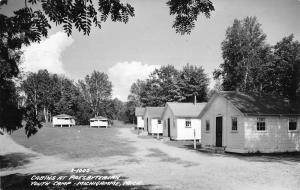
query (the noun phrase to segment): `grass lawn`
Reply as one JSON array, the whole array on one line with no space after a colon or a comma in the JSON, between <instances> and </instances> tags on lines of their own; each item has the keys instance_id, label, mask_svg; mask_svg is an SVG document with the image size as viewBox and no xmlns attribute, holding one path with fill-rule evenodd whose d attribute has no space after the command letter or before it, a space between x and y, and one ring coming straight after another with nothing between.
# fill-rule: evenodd
<instances>
[{"instance_id":1,"label":"grass lawn","mask_svg":"<svg viewBox=\"0 0 300 190\"><path fill-rule=\"evenodd\" d=\"M86 126L77 126L69 128L65 127L62 128L58 127L54 128L46 125L40 129L37 133L29 138L26 137L24 129L18 130L11 134L11 137L18 143L39 153L46 155L57 155L68 158L76 159L80 159L96 157L103 157L119 155L129 155L136 150L129 146L127 141L117 136L119 129L114 127L108 128L90 128Z\"/></svg>"}]
</instances>

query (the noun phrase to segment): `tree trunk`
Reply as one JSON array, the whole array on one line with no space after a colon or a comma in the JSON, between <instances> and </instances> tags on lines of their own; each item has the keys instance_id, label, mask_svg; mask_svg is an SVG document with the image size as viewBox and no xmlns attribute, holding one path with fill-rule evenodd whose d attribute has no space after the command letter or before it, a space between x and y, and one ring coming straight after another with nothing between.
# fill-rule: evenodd
<instances>
[{"instance_id":1,"label":"tree trunk","mask_svg":"<svg viewBox=\"0 0 300 190\"><path fill-rule=\"evenodd\" d=\"M34 103L35 111L36 117L38 115L37 104L37 96L36 89L34 90L35 96L35 102Z\"/></svg>"},{"instance_id":2,"label":"tree trunk","mask_svg":"<svg viewBox=\"0 0 300 190\"><path fill-rule=\"evenodd\" d=\"M46 108L45 105L43 110L44 114L44 119L46 123L48 119L47 117Z\"/></svg>"},{"instance_id":3,"label":"tree trunk","mask_svg":"<svg viewBox=\"0 0 300 190\"><path fill-rule=\"evenodd\" d=\"M243 83L244 87L243 91L245 91L247 86L247 82L249 70L248 66L246 66L246 71L244 81Z\"/></svg>"}]
</instances>

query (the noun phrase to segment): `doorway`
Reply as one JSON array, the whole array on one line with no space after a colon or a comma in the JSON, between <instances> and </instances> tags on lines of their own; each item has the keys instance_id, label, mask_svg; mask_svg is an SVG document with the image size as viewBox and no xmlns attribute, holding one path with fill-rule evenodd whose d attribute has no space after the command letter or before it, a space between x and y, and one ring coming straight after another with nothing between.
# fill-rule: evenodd
<instances>
[{"instance_id":1,"label":"doorway","mask_svg":"<svg viewBox=\"0 0 300 190\"><path fill-rule=\"evenodd\" d=\"M222 117L216 117L216 147L222 147Z\"/></svg>"},{"instance_id":2,"label":"doorway","mask_svg":"<svg viewBox=\"0 0 300 190\"><path fill-rule=\"evenodd\" d=\"M147 125L146 124L147 130L148 133L148 118L147 116L147 121L146 123Z\"/></svg>"},{"instance_id":3,"label":"doorway","mask_svg":"<svg viewBox=\"0 0 300 190\"><path fill-rule=\"evenodd\" d=\"M168 127L168 137L170 137L170 118L168 118L168 123L167 121L168 125L167 123Z\"/></svg>"}]
</instances>

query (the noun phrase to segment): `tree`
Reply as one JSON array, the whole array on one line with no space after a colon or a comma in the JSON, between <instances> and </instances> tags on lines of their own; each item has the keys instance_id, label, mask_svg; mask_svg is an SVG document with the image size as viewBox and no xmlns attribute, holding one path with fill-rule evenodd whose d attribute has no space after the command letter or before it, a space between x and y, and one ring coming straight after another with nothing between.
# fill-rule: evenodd
<instances>
[{"instance_id":1,"label":"tree","mask_svg":"<svg viewBox=\"0 0 300 190\"><path fill-rule=\"evenodd\" d=\"M112 85L108 78L108 75L104 73L95 71L91 74L91 76L87 75L85 78L85 81L79 81L80 90L84 97L89 103L92 109L95 116L98 116L101 112L101 103L111 98L112 89Z\"/></svg>"},{"instance_id":2,"label":"tree","mask_svg":"<svg viewBox=\"0 0 300 190\"><path fill-rule=\"evenodd\" d=\"M151 101L146 104L149 104L155 106L164 106L166 102L182 101L184 98L180 90L179 83L179 75L180 73L174 66L170 65L166 65L168 66L163 66L160 68L151 73L148 81L149 85L145 87L150 87L150 89L148 89L149 99L154 103L150 103Z\"/></svg>"},{"instance_id":3,"label":"tree","mask_svg":"<svg viewBox=\"0 0 300 190\"><path fill-rule=\"evenodd\" d=\"M214 73L215 80L216 79L221 77L223 82L222 85L225 90L233 90L238 89L245 92L255 92L257 93L261 91L261 84L262 80L261 75L257 75L261 72L262 65L267 64L269 58L270 52L270 47L265 43L266 36L263 32L260 25L255 17L247 17L242 20L235 19L233 25L227 29L226 33L226 37L222 44L222 54L224 62L220 65L220 69L216 70Z\"/></svg>"},{"instance_id":4,"label":"tree","mask_svg":"<svg viewBox=\"0 0 300 190\"><path fill-rule=\"evenodd\" d=\"M134 108L138 106L164 106L166 102L190 102L194 101L194 96L196 96L198 101L205 101L207 97L207 88L209 80L204 72L204 69L201 67L193 66L188 64L179 72L175 67L171 65L163 66L161 68L157 69L150 74L149 78L144 81L139 80L131 85L131 93L128 97L128 102L129 116L134 115Z\"/></svg>"},{"instance_id":5,"label":"tree","mask_svg":"<svg viewBox=\"0 0 300 190\"><path fill-rule=\"evenodd\" d=\"M127 102L124 106L123 111L123 119L127 120L128 122L133 123L135 120L135 108L144 106L144 105L141 99L142 98L141 96L142 94L145 90L146 85L146 81L140 80L138 79L137 81L132 84L130 90L130 94L128 95Z\"/></svg>"},{"instance_id":6,"label":"tree","mask_svg":"<svg viewBox=\"0 0 300 190\"><path fill-rule=\"evenodd\" d=\"M101 115L105 116L110 119L113 120L118 120L122 118L124 113L123 114L124 108L123 110L124 104L124 103L118 99L116 98L112 99L114 100L107 100L101 103L103 104L101 105L102 111L101 109L102 114Z\"/></svg>"},{"instance_id":7,"label":"tree","mask_svg":"<svg viewBox=\"0 0 300 190\"><path fill-rule=\"evenodd\" d=\"M22 118L23 110L19 108L18 103L18 94L17 94L14 82L11 80L6 80L0 79L0 128L4 129L8 132L11 132L18 129L22 127L22 122L21 124Z\"/></svg>"},{"instance_id":8,"label":"tree","mask_svg":"<svg viewBox=\"0 0 300 190\"><path fill-rule=\"evenodd\" d=\"M28 106L32 106L36 116L38 115L38 112L41 107L42 107L44 102L43 102L46 98L47 94L45 91L45 90L47 86L47 82L45 85L46 80L48 83L49 79L49 76L47 71L45 70L41 70L37 72L39 73L29 73L28 77L22 82L21 87L25 93L26 97L26 105Z\"/></svg>"},{"instance_id":9,"label":"tree","mask_svg":"<svg viewBox=\"0 0 300 190\"><path fill-rule=\"evenodd\" d=\"M269 85L268 91L275 92L292 101L294 101L300 98L300 43L294 39L294 35L289 36L285 37L280 41L273 47L274 56L272 62L269 67L266 73L265 79Z\"/></svg>"},{"instance_id":10,"label":"tree","mask_svg":"<svg viewBox=\"0 0 300 190\"><path fill-rule=\"evenodd\" d=\"M59 85L60 92L60 96L59 101L55 102L55 114L59 114L63 113L75 116L77 109L77 97L79 96L79 92L76 88L72 81L66 78L60 78Z\"/></svg>"},{"instance_id":11,"label":"tree","mask_svg":"<svg viewBox=\"0 0 300 190\"><path fill-rule=\"evenodd\" d=\"M184 99L181 100L187 102L192 102L194 101L194 97L196 97L197 101L201 102L206 101L208 89L209 80L207 76L204 72L204 70L201 66L199 67L187 64L180 73L180 89L184 98Z\"/></svg>"}]
</instances>

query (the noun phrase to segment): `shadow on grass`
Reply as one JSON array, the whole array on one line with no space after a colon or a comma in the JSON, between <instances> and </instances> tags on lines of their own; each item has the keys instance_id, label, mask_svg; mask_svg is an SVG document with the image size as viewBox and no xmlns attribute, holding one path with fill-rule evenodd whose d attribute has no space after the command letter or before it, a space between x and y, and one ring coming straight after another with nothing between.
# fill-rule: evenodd
<instances>
[{"instance_id":1,"label":"shadow on grass","mask_svg":"<svg viewBox=\"0 0 300 190\"><path fill-rule=\"evenodd\" d=\"M132 190L136 189L145 190L153 189L154 185L143 185L131 183L129 184L128 178L124 177L120 177L116 179L87 180L81 180L72 178L73 175L80 176L103 176L101 177L113 176L106 170L101 170L97 172L93 172L86 174L79 174L62 172L58 173L39 173L27 175L19 174L13 174L1 177L1 188L4 190L54 190L97 190L103 189L108 190ZM53 176L56 176L54 180L36 180L36 176L48 176L49 178L53 178ZM93 182L93 185L87 184L77 184L81 182ZM59 176L68 176L63 180L57 180ZM100 184L96 185L95 182L102 182L101 186ZM58 185L58 183L65 183L65 185ZM112 185L113 182L116 185Z\"/></svg>"},{"instance_id":2,"label":"shadow on grass","mask_svg":"<svg viewBox=\"0 0 300 190\"><path fill-rule=\"evenodd\" d=\"M27 164L30 163L30 159L36 156L34 154L16 153L9 153L11 154L1 155L0 156L0 169L2 169L16 167L22 166Z\"/></svg>"}]
</instances>

